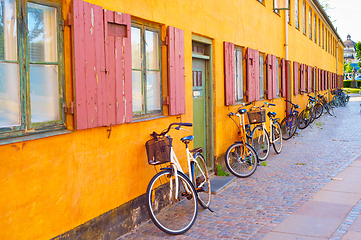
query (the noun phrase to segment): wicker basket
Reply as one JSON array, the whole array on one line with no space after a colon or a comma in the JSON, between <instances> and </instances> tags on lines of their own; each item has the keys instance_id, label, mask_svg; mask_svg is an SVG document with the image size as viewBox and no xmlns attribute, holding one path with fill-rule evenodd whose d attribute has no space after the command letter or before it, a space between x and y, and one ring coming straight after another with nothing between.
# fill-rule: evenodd
<instances>
[{"instance_id":1,"label":"wicker basket","mask_svg":"<svg viewBox=\"0 0 361 240\"><path fill-rule=\"evenodd\" d=\"M154 138L146 142L146 148L148 159L148 163L151 165L156 165L165 163L170 162L171 149L172 143L172 138L166 138Z\"/></svg>"},{"instance_id":2,"label":"wicker basket","mask_svg":"<svg viewBox=\"0 0 361 240\"><path fill-rule=\"evenodd\" d=\"M266 113L264 109L260 109L262 110L257 110L249 111L247 112L250 125L251 124L257 124L262 123L266 121Z\"/></svg>"}]
</instances>

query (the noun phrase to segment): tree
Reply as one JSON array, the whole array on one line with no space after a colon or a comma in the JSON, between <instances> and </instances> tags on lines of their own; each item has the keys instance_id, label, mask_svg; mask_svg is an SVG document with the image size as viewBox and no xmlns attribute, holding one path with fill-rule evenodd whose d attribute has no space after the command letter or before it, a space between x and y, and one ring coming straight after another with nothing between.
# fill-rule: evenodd
<instances>
[{"instance_id":1,"label":"tree","mask_svg":"<svg viewBox=\"0 0 361 240\"><path fill-rule=\"evenodd\" d=\"M353 67L352 69L351 62L349 62L348 64L347 62L346 69L346 73L352 73Z\"/></svg>"},{"instance_id":2,"label":"tree","mask_svg":"<svg viewBox=\"0 0 361 240\"><path fill-rule=\"evenodd\" d=\"M334 23L338 20L334 19L336 20L331 20L331 15L330 17L329 11L334 9L334 7L332 7L329 3L330 0L324 0L321 2L320 3L323 9L326 13L328 17L331 21L333 23Z\"/></svg>"},{"instance_id":3,"label":"tree","mask_svg":"<svg viewBox=\"0 0 361 240\"><path fill-rule=\"evenodd\" d=\"M360 68L359 73L361 69L361 43L359 40L358 43L357 41L355 45L356 53L356 57L359 62L358 61L358 65Z\"/></svg>"}]
</instances>

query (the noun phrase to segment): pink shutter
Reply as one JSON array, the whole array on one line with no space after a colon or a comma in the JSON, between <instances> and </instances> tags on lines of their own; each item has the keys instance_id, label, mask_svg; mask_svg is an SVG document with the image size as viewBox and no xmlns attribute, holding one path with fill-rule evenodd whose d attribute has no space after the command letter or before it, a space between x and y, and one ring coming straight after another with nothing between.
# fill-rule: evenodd
<instances>
[{"instance_id":1,"label":"pink shutter","mask_svg":"<svg viewBox=\"0 0 361 240\"><path fill-rule=\"evenodd\" d=\"M286 64L285 59L282 58L281 63L281 89L282 97L286 97Z\"/></svg>"},{"instance_id":2,"label":"pink shutter","mask_svg":"<svg viewBox=\"0 0 361 240\"><path fill-rule=\"evenodd\" d=\"M315 92L317 88L316 87L317 72L317 68L315 67L313 67L312 70L313 71L312 74L313 74L312 81L312 88L311 86L312 92Z\"/></svg>"},{"instance_id":3,"label":"pink shutter","mask_svg":"<svg viewBox=\"0 0 361 240\"><path fill-rule=\"evenodd\" d=\"M267 99L273 99L273 67L274 69L273 63L273 59L271 54L268 54L267 57L267 75L266 73L267 79L266 83L267 89L266 88Z\"/></svg>"},{"instance_id":4,"label":"pink shutter","mask_svg":"<svg viewBox=\"0 0 361 240\"><path fill-rule=\"evenodd\" d=\"M305 92L305 64L301 64L300 67L300 88L301 94L305 94L302 92Z\"/></svg>"},{"instance_id":5,"label":"pink shutter","mask_svg":"<svg viewBox=\"0 0 361 240\"><path fill-rule=\"evenodd\" d=\"M293 78L294 82L293 80L294 88L294 95L298 95L299 93L299 85L298 87L299 81L298 82L299 78L299 72L298 63L296 62L294 62L293 67Z\"/></svg>"},{"instance_id":6,"label":"pink shutter","mask_svg":"<svg viewBox=\"0 0 361 240\"><path fill-rule=\"evenodd\" d=\"M103 97L103 92L102 85L104 81L105 73L101 71L104 67L104 38L103 11L102 7L78 0L73 0L73 7L72 37L73 47L73 71L75 110L75 129L80 130L99 126L103 126L102 111L103 105L102 101Z\"/></svg>"},{"instance_id":7,"label":"pink shutter","mask_svg":"<svg viewBox=\"0 0 361 240\"><path fill-rule=\"evenodd\" d=\"M342 75L340 75L340 79L341 77L340 82L340 88L343 88L344 86L344 81L343 83L344 79L344 76Z\"/></svg>"},{"instance_id":8,"label":"pink shutter","mask_svg":"<svg viewBox=\"0 0 361 240\"><path fill-rule=\"evenodd\" d=\"M285 62L285 81L286 97L287 100L290 100L291 98L290 83L291 85L290 78L290 62L291 61L287 60ZM289 114L290 112L290 105L287 101L286 103L286 114Z\"/></svg>"},{"instance_id":9,"label":"pink shutter","mask_svg":"<svg viewBox=\"0 0 361 240\"><path fill-rule=\"evenodd\" d=\"M184 31L180 29L174 27L168 26L168 36L169 40L168 47L168 73L169 95L169 115L176 115L185 114L186 110L185 103L185 73L184 38Z\"/></svg>"},{"instance_id":10,"label":"pink shutter","mask_svg":"<svg viewBox=\"0 0 361 240\"><path fill-rule=\"evenodd\" d=\"M307 66L307 90L308 93L312 92L312 68L311 66Z\"/></svg>"},{"instance_id":11,"label":"pink shutter","mask_svg":"<svg viewBox=\"0 0 361 240\"><path fill-rule=\"evenodd\" d=\"M105 99L106 105L104 111L104 118L106 125L119 124L132 121L132 103L131 52L131 18L129 14L124 14L112 11L104 10L105 47L106 63L106 71L107 71L105 88L108 90Z\"/></svg>"},{"instance_id":12,"label":"pink shutter","mask_svg":"<svg viewBox=\"0 0 361 240\"><path fill-rule=\"evenodd\" d=\"M225 105L231 105L235 104L235 62L234 43L224 42L224 73L225 101Z\"/></svg>"},{"instance_id":13,"label":"pink shutter","mask_svg":"<svg viewBox=\"0 0 361 240\"><path fill-rule=\"evenodd\" d=\"M246 56L247 62L247 73L246 88L247 88L246 92L247 100L248 102L252 102L259 99L259 52L260 51L249 48L247 48L247 52Z\"/></svg>"}]
</instances>

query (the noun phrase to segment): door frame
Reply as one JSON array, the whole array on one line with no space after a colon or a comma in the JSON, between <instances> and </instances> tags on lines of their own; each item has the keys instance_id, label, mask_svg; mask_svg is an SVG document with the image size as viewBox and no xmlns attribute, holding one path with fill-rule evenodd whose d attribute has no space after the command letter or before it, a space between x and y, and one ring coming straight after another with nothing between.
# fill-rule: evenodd
<instances>
[{"instance_id":1,"label":"door frame","mask_svg":"<svg viewBox=\"0 0 361 240\"><path fill-rule=\"evenodd\" d=\"M205 80L206 78L205 85L205 105L206 109L205 114L205 132L206 136L205 143L207 147L206 157L207 165L214 170L214 163L215 159L214 154L215 143L214 138L215 127L213 124L213 90L214 92L213 85L213 40L199 35L192 34L192 45L193 47L193 42L202 44L205 48L205 55L197 54L192 52L192 61L193 63L193 58L204 59L206 65Z\"/></svg>"}]
</instances>

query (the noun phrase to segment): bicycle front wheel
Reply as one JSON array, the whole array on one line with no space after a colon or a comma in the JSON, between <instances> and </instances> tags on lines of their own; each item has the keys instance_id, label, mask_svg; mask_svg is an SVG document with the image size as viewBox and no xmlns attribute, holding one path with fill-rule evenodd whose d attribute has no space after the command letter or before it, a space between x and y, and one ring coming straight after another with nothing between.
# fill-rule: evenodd
<instances>
[{"instance_id":1,"label":"bicycle front wheel","mask_svg":"<svg viewBox=\"0 0 361 240\"><path fill-rule=\"evenodd\" d=\"M270 148L269 150L270 146L269 137L267 132L260 124L253 129L251 137L252 139L252 146L255 150L258 156L258 158L261 162L262 161L266 160L269 154Z\"/></svg>"},{"instance_id":2,"label":"bicycle front wheel","mask_svg":"<svg viewBox=\"0 0 361 240\"><path fill-rule=\"evenodd\" d=\"M193 165L193 184L195 187L198 197L198 201L203 208L207 208L210 206L211 200L211 186L206 163L204 158L202 154L198 153L197 153L192 157L196 160L195 161Z\"/></svg>"},{"instance_id":3,"label":"bicycle front wheel","mask_svg":"<svg viewBox=\"0 0 361 240\"><path fill-rule=\"evenodd\" d=\"M281 153L282 149L282 133L280 124L277 122L276 121L272 127L272 135L273 147L276 153L279 154Z\"/></svg>"},{"instance_id":4,"label":"bicycle front wheel","mask_svg":"<svg viewBox=\"0 0 361 240\"><path fill-rule=\"evenodd\" d=\"M312 117L312 111L309 109L307 108L305 109L299 114L298 119L298 126L300 129L304 129L308 126L311 121Z\"/></svg>"},{"instance_id":5,"label":"bicycle front wheel","mask_svg":"<svg viewBox=\"0 0 361 240\"><path fill-rule=\"evenodd\" d=\"M236 142L229 147L226 152L225 161L227 167L231 173L238 177L243 178L251 176L257 169L258 161L257 155L254 149L248 143L244 144L241 142Z\"/></svg>"},{"instance_id":6,"label":"bicycle front wheel","mask_svg":"<svg viewBox=\"0 0 361 240\"><path fill-rule=\"evenodd\" d=\"M322 104L318 103L314 106L315 110L315 119L317 119L321 116L323 112L323 108Z\"/></svg>"},{"instance_id":7,"label":"bicycle front wheel","mask_svg":"<svg viewBox=\"0 0 361 240\"><path fill-rule=\"evenodd\" d=\"M287 140L291 138L295 133L297 128L298 123L297 118L293 115L288 115L287 117L282 120L281 124L281 128L282 136L283 140Z\"/></svg>"},{"instance_id":8,"label":"bicycle front wheel","mask_svg":"<svg viewBox=\"0 0 361 240\"><path fill-rule=\"evenodd\" d=\"M165 170L156 174L151 180L148 186L146 194L147 207L150 217L156 226L163 231L169 234L175 235L182 234L190 229L194 223L196 219L198 208L197 195L193 186L188 177L181 172L177 171L177 180L171 170Z\"/></svg>"}]
</instances>

